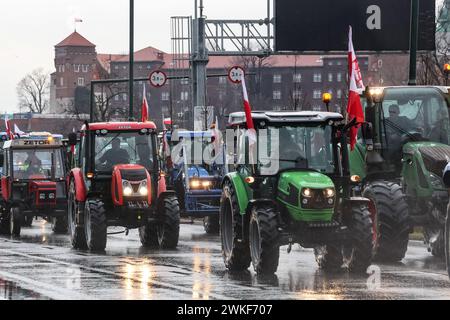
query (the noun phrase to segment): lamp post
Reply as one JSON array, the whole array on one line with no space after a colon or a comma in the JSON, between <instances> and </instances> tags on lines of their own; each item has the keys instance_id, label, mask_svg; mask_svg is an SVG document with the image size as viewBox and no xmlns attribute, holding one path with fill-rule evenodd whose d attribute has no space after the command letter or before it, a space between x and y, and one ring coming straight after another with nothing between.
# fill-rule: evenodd
<instances>
[{"instance_id":1,"label":"lamp post","mask_svg":"<svg viewBox=\"0 0 450 320\"><path fill-rule=\"evenodd\" d=\"M134 100L134 0L130 0L130 24L129 47L130 45L129 52L129 104L130 102L129 111L129 120L132 121L134 120L133 106Z\"/></svg>"},{"instance_id":2,"label":"lamp post","mask_svg":"<svg viewBox=\"0 0 450 320\"><path fill-rule=\"evenodd\" d=\"M330 112L329 105L332 99L332 94L327 92L322 95L322 99L323 103L326 105L327 112Z\"/></svg>"}]
</instances>

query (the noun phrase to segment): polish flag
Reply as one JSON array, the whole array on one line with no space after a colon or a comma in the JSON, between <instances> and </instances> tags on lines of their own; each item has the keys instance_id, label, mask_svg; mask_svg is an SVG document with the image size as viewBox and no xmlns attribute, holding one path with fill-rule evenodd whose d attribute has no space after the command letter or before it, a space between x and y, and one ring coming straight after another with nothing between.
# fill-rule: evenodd
<instances>
[{"instance_id":1,"label":"polish flag","mask_svg":"<svg viewBox=\"0 0 450 320\"><path fill-rule=\"evenodd\" d=\"M10 121L8 118L8 115L5 115L5 122L6 132L10 140L14 140L14 134L12 133Z\"/></svg>"},{"instance_id":2,"label":"polish flag","mask_svg":"<svg viewBox=\"0 0 450 320\"><path fill-rule=\"evenodd\" d=\"M251 146L256 143L256 133L251 113L252 113L251 106L249 100L244 76L243 75L241 81L243 89L244 107L246 119L247 127L247 134L249 138L249 146Z\"/></svg>"},{"instance_id":3,"label":"polish flag","mask_svg":"<svg viewBox=\"0 0 450 320\"><path fill-rule=\"evenodd\" d=\"M21 131L19 127L15 124L14 125L14 134L17 134L19 137L20 139L20 137L25 135L25 132Z\"/></svg>"},{"instance_id":4,"label":"polish flag","mask_svg":"<svg viewBox=\"0 0 450 320\"><path fill-rule=\"evenodd\" d=\"M362 78L361 72L354 49L352 41L352 28L350 25L349 30L349 45L348 56L349 78L349 93L347 109L347 119L350 123L354 118L358 124L350 129L350 142L351 150L353 150L356 144L357 134L360 124L365 121L363 108L361 103L360 96L365 89Z\"/></svg>"},{"instance_id":5,"label":"polish flag","mask_svg":"<svg viewBox=\"0 0 450 320\"><path fill-rule=\"evenodd\" d=\"M149 117L148 110L148 105L146 95L145 84L143 87L143 101L141 109L141 122L147 122Z\"/></svg>"}]
</instances>

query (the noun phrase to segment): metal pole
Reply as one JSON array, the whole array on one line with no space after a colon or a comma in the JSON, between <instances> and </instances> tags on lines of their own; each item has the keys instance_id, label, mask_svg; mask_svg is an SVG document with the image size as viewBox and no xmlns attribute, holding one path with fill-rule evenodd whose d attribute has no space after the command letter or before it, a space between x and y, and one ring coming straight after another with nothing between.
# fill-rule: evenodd
<instances>
[{"instance_id":1,"label":"metal pole","mask_svg":"<svg viewBox=\"0 0 450 320\"><path fill-rule=\"evenodd\" d=\"M132 121L134 120L133 106L134 100L134 80L133 82L134 74L134 0L130 0L130 36L129 43L130 47L129 52L129 104L130 102L129 111L129 120Z\"/></svg>"},{"instance_id":2,"label":"metal pole","mask_svg":"<svg viewBox=\"0 0 450 320\"><path fill-rule=\"evenodd\" d=\"M95 96L94 91L95 85L94 87L94 83L92 80L91 84L90 101L90 121L91 123L94 122L94 107L95 105L94 100Z\"/></svg>"},{"instance_id":3,"label":"metal pole","mask_svg":"<svg viewBox=\"0 0 450 320\"><path fill-rule=\"evenodd\" d=\"M417 58L418 40L419 15L419 0L411 0L411 16L410 39L410 51L409 80L408 84L413 86L417 84L416 81Z\"/></svg>"}]
</instances>

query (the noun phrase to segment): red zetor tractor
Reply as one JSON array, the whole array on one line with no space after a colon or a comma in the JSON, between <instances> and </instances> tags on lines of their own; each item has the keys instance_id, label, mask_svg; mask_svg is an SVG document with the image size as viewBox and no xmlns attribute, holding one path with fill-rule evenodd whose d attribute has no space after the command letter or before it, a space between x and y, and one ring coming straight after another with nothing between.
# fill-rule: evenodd
<instances>
[{"instance_id":1,"label":"red zetor tractor","mask_svg":"<svg viewBox=\"0 0 450 320\"><path fill-rule=\"evenodd\" d=\"M67 196L65 179L66 175L65 149L60 139L54 138L51 134L35 135L31 134L25 138L6 141L3 147L3 165L1 183L0 233L10 234L14 236L20 236L21 228L26 220L30 221L36 216L41 217L52 223L54 232L63 234L67 232Z\"/></svg>"},{"instance_id":2,"label":"red zetor tractor","mask_svg":"<svg viewBox=\"0 0 450 320\"><path fill-rule=\"evenodd\" d=\"M142 246L172 249L178 245L180 216L179 204L175 193L166 189L164 176L160 171L157 150L157 135L154 123L122 122L118 123L98 123L84 124L79 140L75 133L69 136L69 144L74 145L78 143L75 159L75 167L69 175L68 215L69 227L73 247L79 249L89 249L93 251L102 251L106 248L108 227L118 226L130 229L138 228Z\"/></svg>"}]
</instances>

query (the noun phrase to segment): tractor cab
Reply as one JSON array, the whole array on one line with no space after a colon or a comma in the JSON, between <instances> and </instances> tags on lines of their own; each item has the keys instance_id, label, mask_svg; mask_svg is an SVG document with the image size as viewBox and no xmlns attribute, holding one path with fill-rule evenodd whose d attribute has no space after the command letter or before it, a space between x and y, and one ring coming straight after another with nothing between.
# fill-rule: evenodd
<instances>
[{"instance_id":1,"label":"tractor cab","mask_svg":"<svg viewBox=\"0 0 450 320\"><path fill-rule=\"evenodd\" d=\"M246 269L251 261L257 273L273 273L277 270L280 246L298 243L303 247L315 249L316 259L322 268L340 268L345 259L350 270L365 270L370 263L373 238L371 218L367 199L355 196L354 182L359 178L350 176L348 159L347 136L349 128L355 124L347 124L341 114L326 112L304 111L300 112L251 112L256 132L256 143L247 127L245 116L243 112L230 115L230 119L234 121L227 127L235 129L234 164L234 172L228 174L224 177L220 221L223 253L225 264L229 269Z\"/></svg>"},{"instance_id":2,"label":"tractor cab","mask_svg":"<svg viewBox=\"0 0 450 320\"><path fill-rule=\"evenodd\" d=\"M53 223L53 231L60 233L67 233L66 206L66 185L65 181L66 173L65 153L61 139L55 138L49 133L32 133L23 138L5 141L3 146L4 160L1 182L2 190L2 218L3 230L19 237L21 228L25 220L31 221L33 217L39 216ZM11 227L8 231L7 224Z\"/></svg>"},{"instance_id":3,"label":"tractor cab","mask_svg":"<svg viewBox=\"0 0 450 320\"><path fill-rule=\"evenodd\" d=\"M166 194L165 179L160 175L158 160L156 126L151 122L140 123L136 122L119 122L115 123L95 123L85 124L81 130L80 140L74 133L69 139L71 145L77 145L75 159L75 167L70 174L69 199L69 224L71 231L72 243L75 248L83 248L87 247L92 250L100 251L105 250L108 226L120 226L126 229L140 228L141 238L143 244L153 245L174 246L178 239L178 202ZM165 219L165 210L170 203L174 230L167 230L166 235L156 233L157 227L164 228L164 222L156 219ZM172 237L168 243L164 243L165 238ZM157 226L160 221L162 225Z\"/></svg>"}]
</instances>

